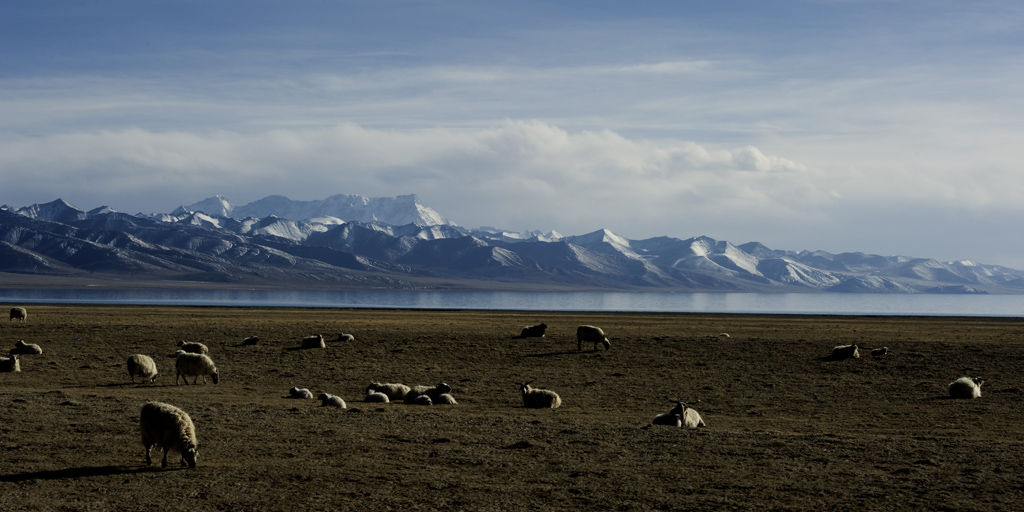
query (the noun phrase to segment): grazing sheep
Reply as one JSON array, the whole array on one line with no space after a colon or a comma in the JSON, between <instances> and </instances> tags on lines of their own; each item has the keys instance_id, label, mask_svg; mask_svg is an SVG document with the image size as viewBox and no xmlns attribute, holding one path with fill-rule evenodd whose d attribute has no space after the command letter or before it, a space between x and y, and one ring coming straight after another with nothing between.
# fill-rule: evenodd
<instances>
[{"instance_id":1,"label":"grazing sheep","mask_svg":"<svg viewBox=\"0 0 1024 512\"><path fill-rule=\"evenodd\" d=\"M326 344L322 335L315 335L311 336L308 336L302 339L301 344L301 349L326 348Z\"/></svg>"},{"instance_id":2,"label":"grazing sheep","mask_svg":"<svg viewBox=\"0 0 1024 512\"><path fill-rule=\"evenodd\" d=\"M433 400L428 395L422 394L424 395L419 395L414 398L411 402L407 401L406 403L414 405L428 405L428 406L433 404Z\"/></svg>"},{"instance_id":3,"label":"grazing sheep","mask_svg":"<svg viewBox=\"0 0 1024 512\"><path fill-rule=\"evenodd\" d=\"M149 356L141 354L132 354L127 359L127 369L133 383L135 383L135 376L139 376L144 380L149 378L151 383L155 382L158 375L158 370L154 360Z\"/></svg>"},{"instance_id":4,"label":"grazing sheep","mask_svg":"<svg viewBox=\"0 0 1024 512\"><path fill-rule=\"evenodd\" d=\"M242 344L244 346L253 345L257 345L259 341L259 337L257 336L251 336L243 339Z\"/></svg>"},{"instance_id":5,"label":"grazing sheep","mask_svg":"<svg viewBox=\"0 0 1024 512\"><path fill-rule=\"evenodd\" d=\"M956 398L971 399L981 397L981 386L985 381L977 377L962 377L948 385L948 390L951 397Z\"/></svg>"},{"instance_id":6,"label":"grazing sheep","mask_svg":"<svg viewBox=\"0 0 1024 512\"><path fill-rule=\"evenodd\" d=\"M20 322L25 322L27 318L27 310L22 307L15 307L10 310L10 320L14 320L16 319L22 321Z\"/></svg>"},{"instance_id":7,"label":"grazing sheep","mask_svg":"<svg viewBox=\"0 0 1024 512\"><path fill-rule=\"evenodd\" d=\"M347 406L343 399L337 396L328 394L327 393L323 393L317 398L322 401L321 406L323 407L327 406L339 408L343 409L347 408Z\"/></svg>"},{"instance_id":8,"label":"grazing sheep","mask_svg":"<svg viewBox=\"0 0 1024 512\"><path fill-rule=\"evenodd\" d=\"M834 347L829 358L831 360L841 360L849 358L860 358L858 347L855 343L849 345L842 345Z\"/></svg>"},{"instance_id":9,"label":"grazing sheep","mask_svg":"<svg viewBox=\"0 0 1024 512\"><path fill-rule=\"evenodd\" d=\"M200 375L204 380L205 385L207 375L211 376L214 384L217 384L219 380L219 375L214 363L207 355L203 354L184 353L179 355L175 363L177 372L176 379L176 386L178 383L178 379L182 377L188 386L187 376L195 376L193 384L196 384Z\"/></svg>"},{"instance_id":10,"label":"grazing sheep","mask_svg":"<svg viewBox=\"0 0 1024 512\"><path fill-rule=\"evenodd\" d=\"M345 333L338 333L336 339L332 340L332 342L351 342L355 341L354 335Z\"/></svg>"},{"instance_id":11,"label":"grazing sheep","mask_svg":"<svg viewBox=\"0 0 1024 512\"><path fill-rule=\"evenodd\" d=\"M388 383L372 382L366 389L366 393L377 392L385 394L389 399L389 401L398 400L403 400L411 390L409 386L399 383Z\"/></svg>"},{"instance_id":12,"label":"grazing sheep","mask_svg":"<svg viewBox=\"0 0 1024 512\"><path fill-rule=\"evenodd\" d=\"M21 372L20 365L17 355L11 355L11 357L9 358L0 357L0 372Z\"/></svg>"},{"instance_id":13,"label":"grazing sheep","mask_svg":"<svg viewBox=\"0 0 1024 512\"><path fill-rule=\"evenodd\" d=\"M547 326L544 322L540 324L524 327L521 332L521 338L538 337L544 337Z\"/></svg>"},{"instance_id":14,"label":"grazing sheep","mask_svg":"<svg viewBox=\"0 0 1024 512\"><path fill-rule=\"evenodd\" d=\"M604 332L601 328L588 325L580 325L577 330L578 351L582 351L582 342L592 342L594 345L594 350L597 350L597 343L603 343L605 350L609 350L611 345Z\"/></svg>"},{"instance_id":15,"label":"grazing sheep","mask_svg":"<svg viewBox=\"0 0 1024 512\"><path fill-rule=\"evenodd\" d=\"M38 344L27 344L22 340L16 341L16 343L14 348L9 351L10 354L42 354L43 352L41 348Z\"/></svg>"},{"instance_id":16,"label":"grazing sheep","mask_svg":"<svg viewBox=\"0 0 1024 512\"><path fill-rule=\"evenodd\" d=\"M534 381L520 384L520 389L524 407L529 408L558 408L561 404L561 400L558 394L550 390L533 388L529 384Z\"/></svg>"},{"instance_id":17,"label":"grazing sheep","mask_svg":"<svg viewBox=\"0 0 1024 512\"><path fill-rule=\"evenodd\" d=\"M183 354L188 353L183 350L179 349L173 353L168 356L168 357L172 358L176 358Z\"/></svg>"},{"instance_id":18,"label":"grazing sheep","mask_svg":"<svg viewBox=\"0 0 1024 512\"><path fill-rule=\"evenodd\" d=\"M182 340L177 343L177 346L182 350L189 353L202 354L208 354L209 352L208 347L201 343L195 342L187 342Z\"/></svg>"},{"instance_id":19,"label":"grazing sheep","mask_svg":"<svg viewBox=\"0 0 1024 512\"><path fill-rule=\"evenodd\" d=\"M146 452L146 465L152 465L151 454L152 447L157 446L163 449L162 467L167 467L167 456L169 451L177 451L181 457L181 465L195 468L198 456L194 425L188 414L176 407L165 403L149 402L142 406L140 417L140 426L142 443Z\"/></svg>"},{"instance_id":20,"label":"grazing sheep","mask_svg":"<svg viewBox=\"0 0 1024 512\"><path fill-rule=\"evenodd\" d=\"M410 404L415 403L416 399L420 396L426 395L430 398L432 402L438 402L439 398L441 394L449 393L453 389L445 383L442 382L437 385L432 387L422 386L413 386L404 398L405 403Z\"/></svg>"},{"instance_id":21,"label":"grazing sheep","mask_svg":"<svg viewBox=\"0 0 1024 512\"><path fill-rule=\"evenodd\" d=\"M874 357L878 357L887 354L889 349L886 347L880 347L882 348L878 348L871 350L871 355Z\"/></svg>"},{"instance_id":22,"label":"grazing sheep","mask_svg":"<svg viewBox=\"0 0 1024 512\"><path fill-rule=\"evenodd\" d=\"M366 395L363 402L389 403L390 399L387 394L381 392L375 391L369 391Z\"/></svg>"},{"instance_id":23,"label":"grazing sheep","mask_svg":"<svg viewBox=\"0 0 1024 512\"><path fill-rule=\"evenodd\" d=\"M315 396L306 388L302 388L294 387L289 390L289 394L291 398L304 399L311 399Z\"/></svg>"}]
</instances>

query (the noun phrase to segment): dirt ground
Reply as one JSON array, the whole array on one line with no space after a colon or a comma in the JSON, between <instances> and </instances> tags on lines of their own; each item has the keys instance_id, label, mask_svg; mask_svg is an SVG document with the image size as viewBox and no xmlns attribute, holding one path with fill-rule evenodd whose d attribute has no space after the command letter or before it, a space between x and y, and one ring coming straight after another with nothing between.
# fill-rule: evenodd
<instances>
[{"instance_id":1,"label":"dirt ground","mask_svg":"<svg viewBox=\"0 0 1024 512\"><path fill-rule=\"evenodd\" d=\"M21 373L0 373L0 510L862 510L1014 510L1024 504L1024 318L870 317L182 307L28 305L28 321L0 326L0 348L5 352L19 340L42 345L43 355L21 355ZM197 469L146 467L137 424L140 406L150 400L167 402L188 411L196 426L200 455ZM412 384L449 383L458 405L432 407L361 402L365 387L371 380ZM176 385L172 354L178 339L205 343L220 372L220 384ZM696 430L649 425L655 415L669 410L674 399L691 401L708 425ZM516 382L529 381L560 393L564 405L554 410L523 409ZM154 356L161 372L156 384L131 384L124 361L133 352ZM946 384L965 374L987 379L980 400L947 399ZM576 349L575 328L583 323L602 326L612 340L611 350ZM833 346L854 342L866 348L888 346L888 355L840 361L823 360ZM319 401L285 398L293 385L338 395L348 402L347 410L320 407ZM297 350L302 336L352 333L357 341L328 343L327 349ZM517 339L521 327L543 321L550 327L544 339ZM258 334L257 346L241 346L242 338Z\"/></svg>"}]
</instances>

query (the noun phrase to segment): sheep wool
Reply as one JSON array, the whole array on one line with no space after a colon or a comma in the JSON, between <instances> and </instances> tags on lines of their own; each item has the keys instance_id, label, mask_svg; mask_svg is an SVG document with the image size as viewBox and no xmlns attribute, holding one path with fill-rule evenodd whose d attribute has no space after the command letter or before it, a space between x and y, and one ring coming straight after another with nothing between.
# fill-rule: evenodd
<instances>
[{"instance_id":1,"label":"sheep wool","mask_svg":"<svg viewBox=\"0 0 1024 512\"><path fill-rule=\"evenodd\" d=\"M383 403L389 403L390 401L389 397L385 393L374 391L372 391L367 393L364 399L364 402Z\"/></svg>"},{"instance_id":2,"label":"sheep wool","mask_svg":"<svg viewBox=\"0 0 1024 512\"><path fill-rule=\"evenodd\" d=\"M207 346L201 343L195 342L187 342L182 340L177 343L177 346L182 350L189 353L202 354L208 354L209 350Z\"/></svg>"},{"instance_id":3,"label":"sheep wool","mask_svg":"<svg viewBox=\"0 0 1024 512\"><path fill-rule=\"evenodd\" d=\"M165 403L155 402L149 402L142 406L140 417L141 440L146 454L146 463L152 466L151 451L155 445L163 449L162 467L167 467L167 457L169 452L174 451L180 454L181 465L195 469L198 457L197 444L194 425L188 414L176 407Z\"/></svg>"},{"instance_id":4,"label":"sheep wool","mask_svg":"<svg viewBox=\"0 0 1024 512\"><path fill-rule=\"evenodd\" d=\"M304 399L312 399L313 395L311 391L306 388L302 388L294 387L289 390L289 394L291 398Z\"/></svg>"},{"instance_id":5,"label":"sheep wool","mask_svg":"<svg viewBox=\"0 0 1024 512\"><path fill-rule=\"evenodd\" d=\"M842 345L834 347L831 352L830 359L835 360L840 360L850 358L860 358L859 351L857 344L852 344L850 345Z\"/></svg>"},{"instance_id":6,"label":"sheep wool","mask_svg":"<svg viewBox=\"0 0 1024 512\"><path fill-rule=\"evenodd\" d=\"M387 396L389 401L400 400L404 400L405 397L411 390L410 386L399 383L389 383L371 382L369 386L366 389L366 393L378 392Z\"/></svg>"},{"instance_id":7,"label":"sheep wool","mask_svg":"<svg viewBox=\"0 0 1024 512\"><path fill-rule=\"evenodd\" d=\"M544 389L532 388L528 382L520 385L520 389L524 407L529 408L558 408L561 404L561 399L558 394L553 391Z\"/></svg>"},{"instance_id":8,"label":"sheep wool","mask_svg":"<svg viewBox=\"0 0 1024 512\"><path fill-rule=\"evenodd\" d=\"M315 335L313 336L307 336L301 340L301 348L305 349L320 348L326 348L326 344L322 335Z\"/></svg>"},{"instance_id":9,"label":"sheep wool","mask_svg":"<svg viewBox=\"0 0 1024 512\"><path fill-rule=\"evenodd\" d=\"M28 344L21 340L16 342L16 343L14 348L10 350L10 354L42 354L43 352L41 347L37 344Z\"/></svg>"},{"instance_id":10,"label":"sheep wool","mask_svg":"<svg viewBox=\"0 0 1024 512\"><path fill-rule=\"evenodd\" d=\"M149 356L141 354L132 354L127 359L126 367L133 383L135 383L135 377L138 376L144 380L149 379L151 383L155 382L158 375L158 370L155 361Z\"/></svg>"},{"instance_id":11,"label":"sheep wool","mask_svg":"<svg viewBox=\"0 0 1024 512\"><path fill-rule=\"evenodd\" d=\"M958 379L948 385L948 390L951 397L963 399L972 399L981 397L981 387L985 380L975 377L967 377L965 376Z\"/></svg>"},{"instance_id":12,"label":"sheep wool","mask_svg":"<svg viewBox=\"0 0 1024 512\"><path fill-rule=\"evenodd\" d=\"M324 407L334 407L343 409L347 408L347 406L343 399L335 395L331 395L326 393L323 393L317 398L322 401L321 406Z\"/></svg>"},{"instance_id":13,"label":"sheep wool","mask_svg":"<svg viewBox=\"0 0 1024 512\"><path fill-rule=\"evenodd\" d=\"M598 343L600 343L604 346L605 350L609 350L611 345L603 330L598 327L587 325L582 325L577 328L577 333L578 351L582 351L582 344L585 342L592 342L594 350L597 350Z\"/></svg>"},{"instance_id":14,"label":"sheep wool","mask_svg":"<svg viewBox=\"0 0 1024 512\"><path fill-rule=\"evenodd\" d=\"M27 310L22 307L15 307L10 310L10 320L18 320L21 322L25 322L27 318Z\"/></svg>"},{"instance_id":15,"label":"sheep wool","mask_svg":"<svg viewBox=\"0 0 1024 512\"><path fill-rule=\"evenodd\" d=\"M177 357L175 364L177 373L176 378L176 386L179 378L184 378L186 385L188 385L187 376L195 376L193 384L196 384L199 377L203 378L205 385L206 381L206 376L210 376L216 385L219 380L219 375L216 367L213 361L205 354L183 353Z\"/></svg>"}]
</instances>

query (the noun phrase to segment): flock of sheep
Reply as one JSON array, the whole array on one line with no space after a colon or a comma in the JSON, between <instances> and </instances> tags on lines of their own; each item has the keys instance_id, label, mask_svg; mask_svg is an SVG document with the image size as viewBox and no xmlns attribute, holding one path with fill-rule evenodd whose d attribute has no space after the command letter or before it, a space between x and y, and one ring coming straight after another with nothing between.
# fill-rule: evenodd
<instances>
[{"instance_id":1,"label":"flock of sheep","mask_svg":"<svg viewBox=\"0 0 1024 512\"><path fill-rule=\"evenodd\" d=\"M162 466L166 468L168 452L178 452L182 466L195 467L198 456L195 428L188 414L176 407L164 403L150 402L141 407L140 428L147 464L152 464L151 451L156 445L163 450ZM365 390L364 402L373 403L401 402L412 405L457 405L450 386L442 382L433 386L409 386L404 384L372 382ZM201 376L205 385L207 376L217 385L219 374L206 346L201 343L178 341L175 354L176 386L182 379L187 386L189 376L196 385ZM699 413L682 401L678 401L670 411L655 416L650 424L694 429L707 426ZM563 401L555 391L531 387L530 382L518 383L524 408L558 408ZM144 354L131 354L126 361L127 371L134 384L136 376L153 384L158 376L158 368L153 358ZM947 386L952 398L972 399L981 397L982 379L975 377L961 377ZM0 372L21 372L18 355L42 353L41 346L18 341L10 351L9 358L0 357ZM582 324L577 329L577 350L581 351L584 343L592 343L595 351L600 343L607 351L611 345L602 328ZM825 359L838 360L861 357L857 344L835 346ZM322 393L317 397L324 407L348 408L340 396ZM304 337L300 342L301 349L326 348L326 343L322 335ZM520 338L544 337L547 325L543 323L522 328ZM289 398L312 399L314 395L309 389L294 387L289 390ZM25 322L28 318L26 308L16 307L10 310L10 319ZM870 350L873 356L878 357L888 353L886 346ZM242 345L256 345L260 338L254 336L243 339ZM340 334L335 341L354 341L352 334Z\"/></svg>"},{"instance_id":2,"label":"flock of sheep","mask_svg":"<svg viewBox=\"0 0 1024 512\"><path fill-rule=\"evenodd\" d=\"M981 397L981 387L985 381L978 377L970 377L964 376L947 385L947 389L951 398L972 399ZM860 357L859 345L853 344L847 345L840 345L833 348L829 356L824 359L833 361ZM886 346L873 349L869 349L872 356L877 357L883 356L889 353L889 349Z\"/></svg>"}]
</instances>

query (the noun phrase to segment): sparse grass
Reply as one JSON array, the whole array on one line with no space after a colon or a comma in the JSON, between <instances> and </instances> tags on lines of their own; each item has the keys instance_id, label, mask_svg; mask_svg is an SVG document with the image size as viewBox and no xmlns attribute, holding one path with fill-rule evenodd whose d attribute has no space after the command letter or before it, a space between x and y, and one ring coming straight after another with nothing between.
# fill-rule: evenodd
<instances>
[{"instance_id":1,"label":"sparse grass","mask_svg":"<svg viewBox=\"0 0 1024 512\"><path fill-rule=\"evenodd\" d=\"M1010 510L1024 499L1024 384L1020 366L1024 321L1017 319L503 312L397 310L29 305L29 322L0 325L0 349L22 339L43 346L44 355L22 357L22 373L0 375L0 510L595 510L777 509L794 510ZM200 443L199 466L196 470L145 468L137 424L138 408L147 400L167 401L191 413ZM450 384L460 405L425 407L360 402L370 380ZM175 386L172 354L179 339L207 343L222 375L220 385ZM709 427L696 431L650 426L651 417L672 407L670 399L696 400ZM515 383L530 380L563 396L558 410L523 410ZM133 352L153 356L162 372L156 384L131 384L124 361ZM987 378L982 399L970 401L946 399L944 385L963 374ZM582 323L602 326L612 341L612 350L576 353L575 328ZM864 347L889 346L888 356L834 362L822 361L834 345L854 342ZM292 385L337 394L350 404L347 412L319 407L319 401L284 398ZM329 343L327 350L295 350L303 336L322 332L330 340L340 331L356 335L355 343ZM543 321L550 326L543 340L515 338L521 327ZM259 334L259 346L240 346L242 338Z\"/></svg>"}]
</instances>

